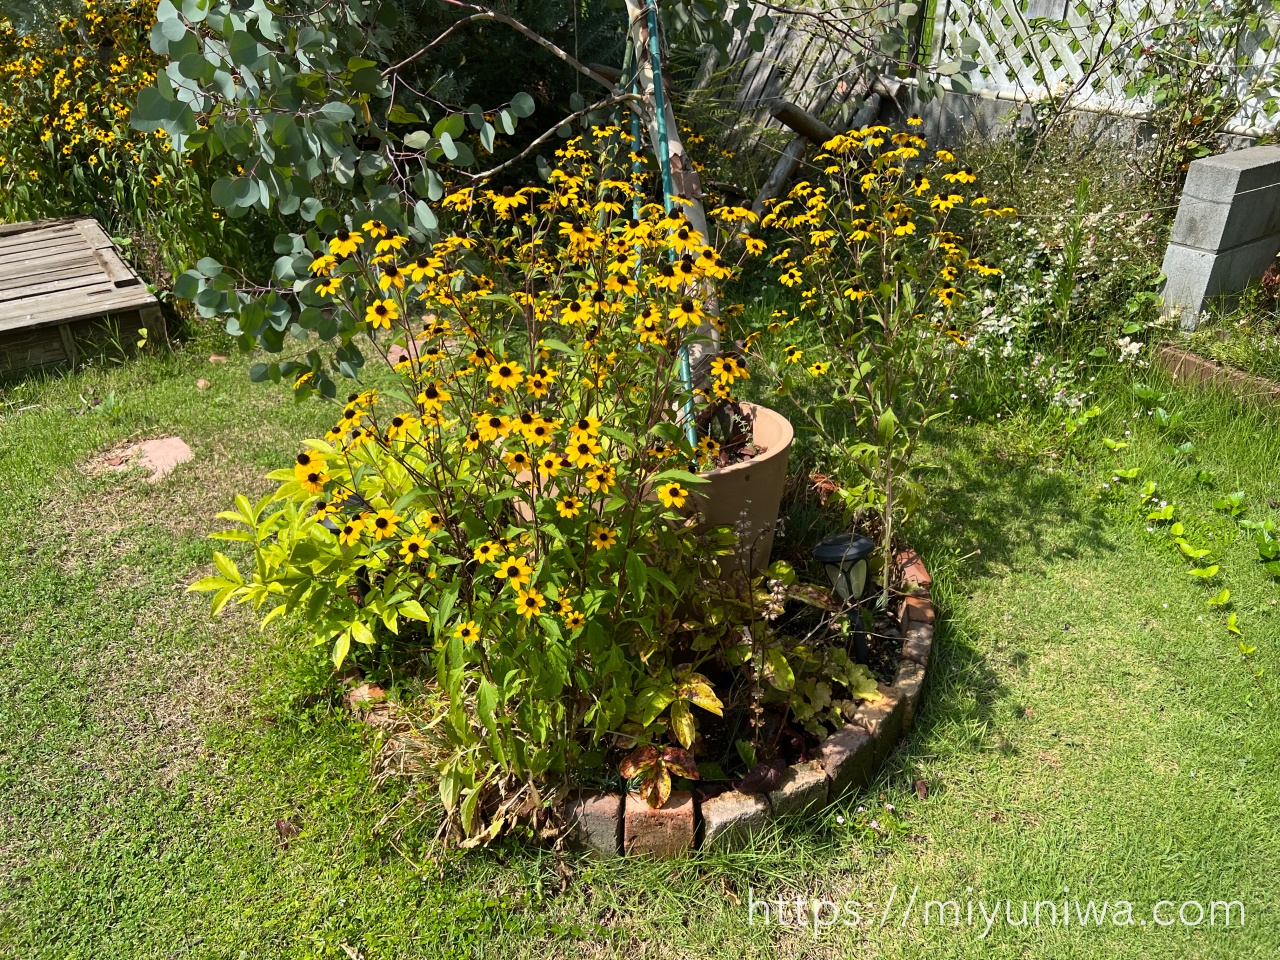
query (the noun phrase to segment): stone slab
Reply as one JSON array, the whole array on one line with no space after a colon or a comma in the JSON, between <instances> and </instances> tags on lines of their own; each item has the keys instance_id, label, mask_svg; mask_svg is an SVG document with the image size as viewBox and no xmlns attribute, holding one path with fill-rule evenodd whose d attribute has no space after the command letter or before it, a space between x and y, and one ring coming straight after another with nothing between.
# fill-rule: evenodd
<instances>
[{"instance_id":1,"label":"stone slab","mask_svg":"<svg viewBox=\"0 0 1280 960\"><path fill-rule=\"evenodd\" d=\"M136 460L152 472L147 482L156 482L171 473L179 464L190 461L193 456L191 449L183 440L177 437L166 437L143 442L137 446Z\"/></svg>"},{"instance_id":2,"label":"stone slab","mask_svg":"<svg viewBox=\"0 0 1280 960\"><path fill-rule=\"evenodd\" d=\"M701 805L701 815L703 826L702 848L712 850L732 850L745 846L749 839L765 827L770 819L770 804L763 796L732 790L703 801Z\"/></svg>"},{"instance_id":3,"label":"stone slab","mask_svg":"<svg viewBox=\"0 0 1280 960\"><path fill-rule=\"evenodd\" d=\"M815 761L789 766L780 786L768 795L773 817L800 815L822 809L828 803L829 780L821 762Z\"/></svg>"}]
</instances>

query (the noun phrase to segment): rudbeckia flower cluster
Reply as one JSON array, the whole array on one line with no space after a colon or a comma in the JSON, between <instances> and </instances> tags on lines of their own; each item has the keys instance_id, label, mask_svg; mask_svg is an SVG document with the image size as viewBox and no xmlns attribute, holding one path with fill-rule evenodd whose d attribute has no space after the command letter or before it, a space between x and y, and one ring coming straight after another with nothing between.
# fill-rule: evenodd
<instances>
[{"instance_id":1,"label":"rudbeckia flower cluster","mask_svg":"<svg viewBox=\"0 0 1280 960\"><path fill-rule=\"evenodd\" d=\"M678 198L654 196L651 175L633 165L632 145L622 129L606 127L567 142L546 185L456 188L444 198L451 221L434 242L413 241L396 209L372 209L323 236L313 235L299 294L365 338L365 353L388 358L382 380L345 396L326 435L307 441L294 466L271 474L281 485L266 503L239 502L234 517L255 530L256 569L224 595L256 602L270 596L279 615L302 619L340 665L356 647L427 635L444 675L485 693L487 712L452 731L460 743L483 732L486 757L522 778L562 768L578 750L624 727L643 740L660 736L668 723L651 690L739 641L729 615L688 615L721 594L719 558L732 556L732 534L704 529L695 518L701 467L719 451L717 439L686 436L681 411L694 402L728 403L751 373L743 355L719 351L694 385L681 379L685 351L732 338L738 307L723 300L723 284L758 247L745 245L757 218L745 207L719 207L703 222ZM298 377L298 393L312 393L324 370Z\"/></svg>"}]
</instances>

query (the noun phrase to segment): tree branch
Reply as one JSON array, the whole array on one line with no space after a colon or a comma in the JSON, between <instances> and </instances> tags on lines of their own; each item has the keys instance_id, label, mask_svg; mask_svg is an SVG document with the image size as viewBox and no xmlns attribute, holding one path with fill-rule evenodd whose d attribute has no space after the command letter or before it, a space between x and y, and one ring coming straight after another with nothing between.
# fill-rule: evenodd
<instances>
[{"instance_id":1,"label":"tree branch","mask_svg":"<svg viewBox=\"0 0 1280 960\"><path fill-rule=\"evenodd\" d=\"M475 22L490 21L504 24L520 33L551 54L612 93L617 93L617 86L606 77L581 62L543 36L512 17L462 0L440 0L447 5L476 12L456 23L429 44L383 72L383 77L393 73L431 51L456 30Z\"/></svg>"}]
</instances>

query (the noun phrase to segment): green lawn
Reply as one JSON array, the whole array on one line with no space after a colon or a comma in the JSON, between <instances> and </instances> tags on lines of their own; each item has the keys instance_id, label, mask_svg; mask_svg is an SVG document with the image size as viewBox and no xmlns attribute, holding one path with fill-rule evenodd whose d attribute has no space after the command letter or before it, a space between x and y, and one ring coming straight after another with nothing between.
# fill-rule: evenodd
<instances>
[{"instance_id":1,"label":"green lawn","mask_svg":"<svg viewBox=\"0 0 1280 960\"><path fill-rule=\"evenodd\" d=\"M1247 490L1253 517L1280 516L1266 501L1280 494L1280 418L1213 395L1175 394L1168 403L1186 416L1196 464L1163 453L1164 439L1145 415L1132 422L1131 448L1114 455L1097 440L1122 437L1135 403L1123 384L1103 395L1105 409L1067 452L1058 421L1013 412L990 424L954 418L935 439L934 499L912 533L936 577L943 622L922 716L873 789L808 825L782 825L745 852L669 863L576 860L512 844L465 854L437 847L400 784L376 791L369 772L377 734L345 717L328 682L324 651L258 632L251 616L236 610L213 622L184 586L209 571L212 546L204 537L236 491L263 491L262 477L330 416L318 403L295 407L278 386L248 384L244 362L214 367L195 350L4 390L0 409L0 955L27 958L536 957L1273 958L1280 943L1280 725L1199 582L1136 508L1136 492L1105 503L1095 493L1116 467L1139 466L1182 506L1189 531L1221 555L1221 574L1271 697L1280 696L1277 593L1242 535L1210 506L1224 491ZM985 938L978 902L1065 899L1133 902L1133 926L994 926ZM124 437L182 435L196 456L161 484L86 475L79 464ZM750 897L856 900L863 925L812 931L750 923ZM1230 929L1155 925L1150 908L1162 899L1169 919L1184 901L1242 901L1247 918ZM924 925L924 901L959 901L961 926ZM83 412L80 397L115 392L113 412ZM1193 480L1201 467L1218 475L1214 490ZM904 925L901 909L915 890L917 903Z\"/></svg>"}]
</instances>

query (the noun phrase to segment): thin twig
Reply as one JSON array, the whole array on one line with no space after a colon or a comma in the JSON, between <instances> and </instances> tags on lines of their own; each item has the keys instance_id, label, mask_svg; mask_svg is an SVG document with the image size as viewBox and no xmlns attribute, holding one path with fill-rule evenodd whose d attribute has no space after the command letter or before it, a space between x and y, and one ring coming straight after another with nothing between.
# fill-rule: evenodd
<instances>
[{"instance_id":1,"label":"thin twig","mask_svg":"<svg viewBox=\"0 0 1280 960\"><path fill-rule=\"evenodd\" d=\"M495 167L476 173L458 171L473 180L481 181L489 178L527 157L545 142L553 137L561 127L589 114L615 104L643 99L639 94L628 93L618 96L608 97L565 117L529 144L524 150Z\"/></svg>"},{"instance_id":2,"label":"thin twig","mask_svg":"<svg viewBox=\"0 0 1280 960\"><path fill-rule=\"evenodd\" d=\"M402 68L430 51L458 26L483 21L491 21L504 24L520 33L556 57L613 93L617 93L617 87L608 79L584 64L555 44L513 17L461 0L441 0L442 3L462 9L476 11L473 15L460 21L430 43L384 72L385 76Z\"/></svg>"}]
</instances>

